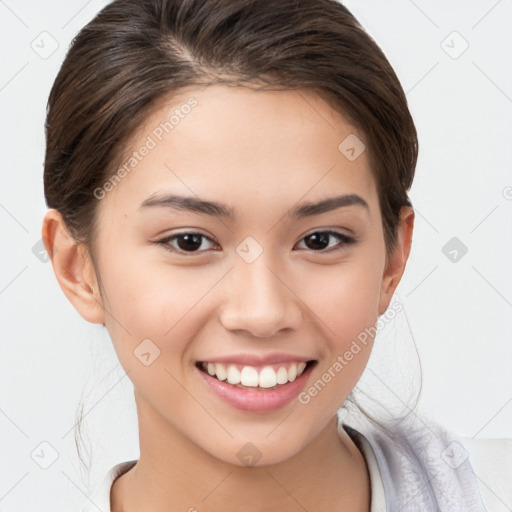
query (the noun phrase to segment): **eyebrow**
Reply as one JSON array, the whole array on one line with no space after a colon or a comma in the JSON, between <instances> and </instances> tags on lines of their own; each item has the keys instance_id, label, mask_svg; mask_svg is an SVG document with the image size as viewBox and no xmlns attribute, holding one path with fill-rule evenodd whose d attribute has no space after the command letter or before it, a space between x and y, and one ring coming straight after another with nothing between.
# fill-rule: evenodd
<instances>
[{"instance_id":1,"label":"eyebrow","mask_svg":"<svg viewBox=\"0 0 512 512\"><path fill-rule=\"evenodd\" d=\"M140 208L157 207L164 207L207 215L231 220L235 220L235 214L234 209L222 203L199 199L191 196L182 196L171 194L160 195L154 194L141 203ZM303 203L297 206L288 212L288 216L298 220L304 218L328 212L343 207L355 206L360 206L369 211L369 205L362 197L356 194L346 194L325 199L315 203Z\"/></svg>"}]
</instances>

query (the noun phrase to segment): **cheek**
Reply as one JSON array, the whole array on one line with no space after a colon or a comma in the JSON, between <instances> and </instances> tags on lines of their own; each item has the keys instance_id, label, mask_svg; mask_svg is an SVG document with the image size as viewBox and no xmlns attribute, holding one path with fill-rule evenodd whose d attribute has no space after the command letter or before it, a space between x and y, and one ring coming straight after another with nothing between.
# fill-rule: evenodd
<instances>
[{"instance_id":1,"label":"cheek","mask_svg":"<svg viewBox=\"0 0 512 512\"><path fill-rule=\"evenodd\" d=\"M373 344L374 326L378 318L378 302L380 286L378 272L370 271L365 264L360 265L347 265L344 269L339 268L331 275L322 276L308 294L312 311L318 312L317 323L321 328L320 353L321 360L316 372L316 377L299 397L299 402L317 418L325 417L325 420L337 410L356 385L368 362Z\"/></svg>"},{"instance_id":2,"label":"cheek","mask_svg":"<svg viewBox=\"0 0 512 512\"><path fill-rule=\"evenodd\" d=\"M343 396L349 393L365 369L372 348L375 331L374 326L378 319L378 307L380 292L380 267L374 259L371 263L362 256L356 261L352 261L317 276L315 284L303 292L309 299L308 304L316 315L322 332L324 348L322 353L323 359L319 374L330 382L329 386L332 390L331 398L324 396L321 400L336 401L336 397Z\"/></svg>"},{"instance_id":3,"label":"cheek","mask_svg":"<svg viewBox=\"0 0 512 512\"><path fill-rule=\"evenodd\" d=\"M329 339L342 344L356 336L363 330L377 321L381 282L380 277L380 270L374 261L370 264L362 259L334 267L332 271L319 273L304 292L311 302L313 310L323 324Z\"/></svg>"},{"instance_id":4,"label":"cheek","mask_svg":"<svg viewBox=\"0 0 512 512\"><path fill-rule=\"evenodd\" d=\"M195 330L205 323L208 315L201 304L222 276L218 271L203 271L198 267L174 267L160 263L139 262L126 259L121 264L106 266L103 273L107 277L103 280L108 299L106 307L111 314L108 319L108 330L121 363L126 370L134 366L134 353L143 350L144 345L138 348L143 341L150 352L160 353L155 362L166 367L176 367L181 361L188 362L187 356L188 341L195 336Z\"/></svg>"}]
</instances>

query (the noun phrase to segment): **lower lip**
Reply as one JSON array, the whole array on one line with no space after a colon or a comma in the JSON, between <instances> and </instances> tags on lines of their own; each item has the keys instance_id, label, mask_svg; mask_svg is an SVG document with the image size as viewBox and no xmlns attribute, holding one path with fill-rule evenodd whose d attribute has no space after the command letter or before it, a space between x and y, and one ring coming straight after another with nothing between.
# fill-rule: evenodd
<instances>
[{"instance_id":1,"label":"lower lip","mask_svg":"<svg viewBox=\"0 0 512 512\"><path fill-rule=\"evenodd\" d=\"M292 382L289 382L276 389L268 390L244 389L236 387L224 381L221 381L196 367L201 377L213 393L232 406L238 409L258 413L262 413L274 411L283 407L296 397L304 386L315 364L308 364L304 372Z\"/></svg>"}]
</instances>

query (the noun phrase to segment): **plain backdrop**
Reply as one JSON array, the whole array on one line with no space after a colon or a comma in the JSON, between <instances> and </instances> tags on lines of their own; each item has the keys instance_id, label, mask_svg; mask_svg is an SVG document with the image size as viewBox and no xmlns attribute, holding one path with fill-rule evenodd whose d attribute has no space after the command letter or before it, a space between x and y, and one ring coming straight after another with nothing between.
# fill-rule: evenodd
<instances>
[{"instance_id":1,"label":"plain backdrop","mask_svg":"<svg viewBox=\"0 0 512 512\"><path fill-rule=\"evenodd\" d=\"M359 385L377 400L414 401L421 360L423 382L419 409L463 437L512 437L512 354L511 331L512 287L512 151L512 47L511 42L512 2L508 0L447 1L443 0L349 1L345 2L386 54L402 82L420 136L420 155L411 196L417 214L411 257L396 296L404 310L380 332L367 369ZM119 366L106 331L83 320L66 299L40 246L42 218L46 210L43 192L44 125L47 96L73 36L108 2L97 0L44 1L4 0L0 2L0 27L2 67L0 86L2 157L0 183L0 215L2 258L0 277L1 380L0 411L0 511L79 511L102 475L116 463L138 457L138 435L131 383ZM75 412L84 399L84 425L86 458L92 465L90 474L80 469L74 442Z\"/></svg>"}]
</instances>

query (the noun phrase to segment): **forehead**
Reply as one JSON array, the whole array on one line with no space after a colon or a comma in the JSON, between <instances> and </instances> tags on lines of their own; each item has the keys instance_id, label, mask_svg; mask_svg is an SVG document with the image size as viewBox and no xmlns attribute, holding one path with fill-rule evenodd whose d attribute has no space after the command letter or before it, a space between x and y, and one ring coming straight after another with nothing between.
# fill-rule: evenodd
<instances>
[{"instance_id":1,"label":"forehead","mask_svg":"<svg viewBox=\"0 0 512 512\"><path fill-rule=\"evenodd\" d=\"M337 193L359 193L370 203L377 197L373 178L364 146L364 136L338 112L312 91L308 89L259 91L246 87L235 87L217 84L206 87L192 87L181 90L151 113L132 138L119 168L123 176L107 194L102 208L113 204L126 210L134 210L150 195L163 190L198 196L205 199L215 198L232 204L237 211L245 206L280 204L287 207L303 198L312 200Z\"/></svg>"}]
</instances>

